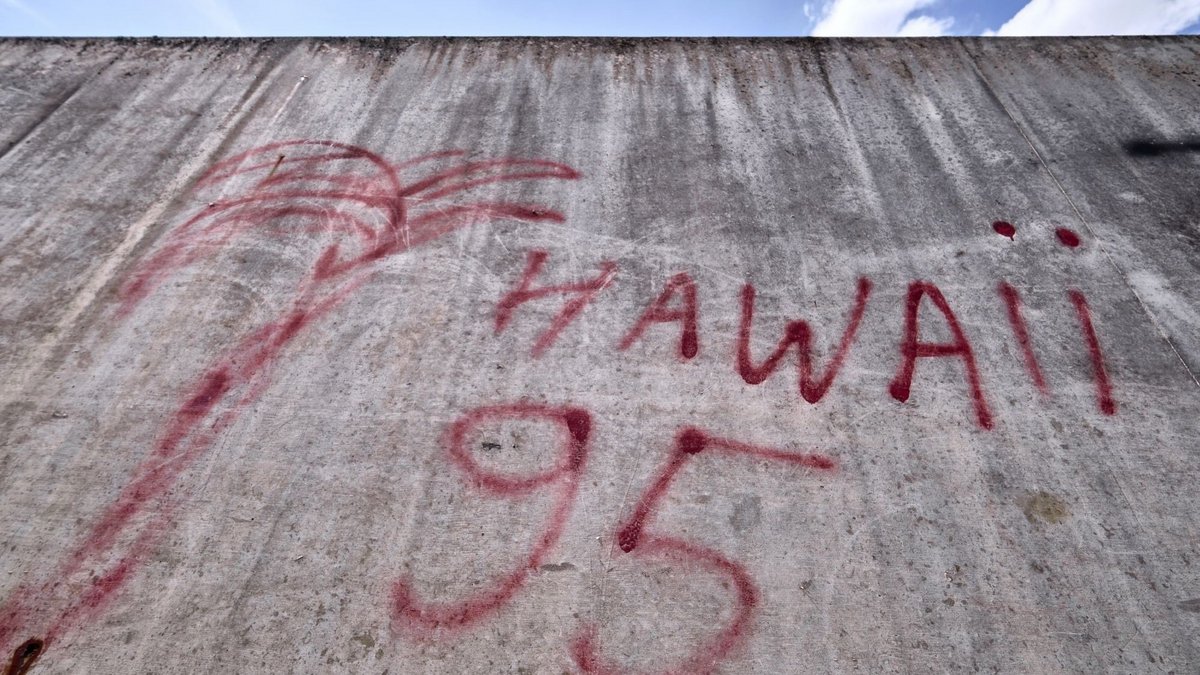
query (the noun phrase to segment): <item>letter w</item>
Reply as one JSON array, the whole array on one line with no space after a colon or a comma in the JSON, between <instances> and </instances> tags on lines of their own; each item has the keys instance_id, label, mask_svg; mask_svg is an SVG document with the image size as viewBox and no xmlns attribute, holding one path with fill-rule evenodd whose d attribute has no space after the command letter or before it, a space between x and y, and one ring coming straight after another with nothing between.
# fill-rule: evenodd
<instances>
[{"instance_id":1,"label":"letter w","mask_svg":"<svg viewBox=\"0 0 1200 675\"><path fill-rule=\"evenodd\" d=\"M866 278L859 278L857 285L857 294L854 306L838 347L829 364L820 378L814 380L812 357L812 331L807 322L801 320L788 322L784 334L773 352L758 366L753 365L750 350L751 333L756 293L753 285L747 284L743 287L741 296L742 306L741 321L737 347L737 369L744 381L753 385L761 384L776 371L792 344L796 345L798 356L798 385L801 396L809 403L817 403L827 392L837 375L851 347L863 316L872 287L872 282Z\"/></svg>"}]
</instances>

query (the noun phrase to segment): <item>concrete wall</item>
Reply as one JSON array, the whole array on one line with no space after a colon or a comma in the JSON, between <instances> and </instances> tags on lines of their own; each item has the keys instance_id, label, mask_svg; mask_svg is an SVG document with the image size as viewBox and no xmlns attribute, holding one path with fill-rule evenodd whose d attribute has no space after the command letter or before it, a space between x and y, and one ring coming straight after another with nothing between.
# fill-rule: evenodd
<instances>
[{"instance_id":1,"label":"concrete wall","mask_svg":"<svg viewBox=\"0 0 1200 675\"><path fill-rule=\"evenodd\" d=\"M1200 42L1196 38L1051 40L492 40L0 41L0 53L0 645L20 672L332 672L1193 672L1200 668L1200 540L1197 529L1200 335Z\"/></svg>"}]
</instances>

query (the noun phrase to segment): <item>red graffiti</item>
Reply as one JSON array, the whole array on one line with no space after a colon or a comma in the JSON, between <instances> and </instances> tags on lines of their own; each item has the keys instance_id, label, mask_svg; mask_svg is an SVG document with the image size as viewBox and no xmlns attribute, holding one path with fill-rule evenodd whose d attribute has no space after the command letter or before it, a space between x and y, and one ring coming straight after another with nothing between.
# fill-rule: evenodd
<instances>
[{"instance_id":1,"label":"red graffiti","mask_svg":"<svg viewBox=\"0 0 1200 675\"><path fill-rule=\"evenodd\" d=\"M1008 222L1004 221L995 221L992 226L995 232L1000 235L1008 238L1011 240L1015 238L1016 230L1015 226Z\"/></svg>"},{"instance_id":2,"label":"red graffiti","mask_svg":"<svg viewBox=\"0 0 1200 675\"><path fill-rule=\"evenodd\" d=\"M542 533L522 564L471 598L451 603L426 603L417 598L408 579L400 579L394 584L392 593L393 615L397 630L420 637L433 637L438 629L453 631L470 626L498 611L516 595L527 580L530 570L536 569L560 538L575 501L588 453L587 445L591 427L590 415L580 408L514 404L474 409L451 425L444 440L448 456L472 484L497 497L520 498L540 488L559 484L557 497ZM551 469L531 475L507 474L487 470L478 465L468 448L474 431L484 424L508 419L547 421L561 426L564 436L556 465Z\"/></svg>"},{"instance_id":3,"label":"red graffiti","mask_svg":"<svg viewBox=\"0 0 1200 675\"><path fill-rule=\"evenodd\" d=\"M1079 236L1072 230L1065 228L1057 228L1055 231L1056 237L1061 244L1069 248L1077 248L1081 243Z\"/></svg>"},{"instance_id":4,"label":"red graffiti","mask_svg":"<svg viewBox=\"0 0 1200 675\"><path fill-rule=\"evenodd\" d=\"M177 407L160 428L156 442L109 505L62 559L47 565L44 576L20 583L0 607L0 647L27 638L13 649L8 673L25 672L61 636L96 619L143 565L169 531L182 504L175 492L181 478L270 386L273 374L305 331L336 310L370 279L380 261L415 249L468 226L494 219L563 222L563 215L538 205L466 199L474 188L510 181L578 178L579 174L565 165L534 159L466 160L463 151L439 152L396 164L364 149L331 141L287 141L252 149L216 164L197 182L197 189L231 190L171 231L157 250L134 268L118 292L117 316L126 318L174 272L220 250L241 234L275 237L291 233L332 237L306 270L282 313L232 342L185 388ZM389 599L394 631L417 639L432 639L466 630L496 616L526 588L531 576L563 538L583 482L593 430L591 415L583 408L523 402L472 409L448 426L441 440L446 459L472 487L498 499L523 500L544 489L552 494L552 503L533 543L512 569L501 570L481 589L459 599L422 599L407 575L393 581ZM717 575L731 592L732 617L699 642L671 672L709 672L746 642L761 595L747 567L714 549L650 529L679 473L699 454L821 471L835 471L836 462L824 454L795 452L734 441L691 426L678 429L671 452L612 536L617 549L632 559L666 561L689 573ZM756 294L753 284L742 287L734 369L747 385L760 385L779 369L794 345L799 396L814 405L830 391L854 344L874 285L861 277L841 336L823 371L814 366L814 330L806 320L788 321L773 350L756 366L751 350ZM961 358L978 427L994 426L972 346L940 289L928 281L913 281L906 294L900 366L888 389L893 399L908 401L919 358ZM520 280L496 303L494 334L504 333L522 304L561 295L562 306L533 343L532 358L540 358L616 277L618 264L605 259L594 276L580 281L537 285L550 253L529 250ZM471 450L486 425L514 421L546 423L561 431L555 463L548 469L514 474L484 467ZM699 287L688 272L677 272L616 345L628 351L654 324L679 324L679 359L687 362L699 353ZM1087 300L1079 290L1068 290L1089 354L1100 412L1116 414L1112 385ZM1002 281L997 288L1031 380L1044 395L1050 392L1032 344L1017 289ZM584 621L566 646L577 668L589 673L619 673L624 667L603 652L599 626ZM925 296L941 314L953 339L945 343L922 341L919 318ZM1063 246L1078 247L1079 237L1061 227L1055 233ZM992 229L1013 240L1017 228L997 220Z\"/></svg>"},{"instance_id":5,"label":"red graffiti","mask_svg":"<svg viewBox=\"0 0 1200 675\"><path fill-rule=\"evenodd\" d=\"M1021 311L1021 299L1017 290L1006 282L1001 281L998 286L998 291L1005 304L1010 325L1021 349L1025 365L1037 389L1043 394L1049 394L1049 389L1032 345L1027 326Z\"/></svg>"},{"instance_id":6,"label":"red graffiti","mask_svg":"<svg viewBox=\"0 0 1200 675\"><path fill-rule=\"evenodd\" d=\"M673 453L655 481L639 501L629 519L618 534L618 544L623 551L630 552L639 545L644 525L657 507L678 472L691 457L705 451L730 456L745 455L765 460L782 462L815 469L830 470L837 466L833 460L821 454L799 454L772 448L767 448L711 436L696 428L685 428L678 433Z\"/></svg>"},{"instance_id":7,"label":"red graffiti","mask_svg":"<svg viewBox=\"0 0 1200 675\"><path fill-rule=\"evenodd\" d=\"M693 358L698 354L698 301L696 284L686 272L680 272L671 278L664 289L652 304L648 306L634 326L621 341L618 348L622 351L626 350L639 339L650 325L656 323L679 323L681 328L679 344L679 354L684 361ZM675 309L669 307L676 294L682 294L681 305Z\"/></svg>"},{"instance_id":8,"label":"red graffiti","mask_svg":"<svg viewBox=\"0 0 1200 675\"><path fill-rule=\"evenodd\" d=\"M931 357L958 357L963 360L971 397L979 426L990 430L993 426L991 414L984 396L982 385L971 345L941 291L932 282L914 281L909 286L905 309L904 337L901 348L903 361L889 388L891 396L901 402L907 401L909 397L917 359ZM927 295L943 316L954 338L953 343L926 343L920 341L918 317L921 301Z\"/></svg>"},{"instance_id":9,"label":"red graffiti","mask_svg":"<svg viewBox=\"0 0 1200 675\"><path fill-rule=\"evenodd\" d=\"M449 202L477 187L502 182L537 179L576 179L580 174L565 165L533 159L466 160L463 151L441 152L394 164L367 150L332 141L285 141L254 148L216 164L197 182L198 189L257 179L247 191L230 198L220 198L173 230L156 253L136 266L121 289L118 316L126 316L170 274L204 255L211 255L237 235L254 229L266 237L291 231L343 234L351 239L349 247L334 241L323 250L297 288L288 311L245 336L212 363L189 389L183 403L165 423L153 451L134 469L133 476L80 542L41 582L23 583L0 607L0 643L28 635L40 636L39 653L66 632L94 618L114 597L167 533L178 506L170 495L181 474L207 451L244 408L263 394L284 350L312 323L338 306L369 278L374 262L414 249L468 225L498 218L561 222L564 216L541 206L498 201ZM420 169L424 172L408 181L405 173Z\"/></svg>"},{"instance_id":10,"label":"red graffiti","mask_svg":"<svg viewBox=\"0 0 1200 675\"><path fill-rule=\"evenodd\" d=\"M689 460L702 452L730 457L748 457L800 467L829 471L837 468L834 460L820 453L797 453L749 444L713 436L699 429L687 427L677 433L673 450L667 462L636 504L632 513L618 531L616 538L620 549L639 558L653 558L671 560L686 568L695 568L717 573L727 578L736 590L734 617L729 623L696 647L683 663L669 671L684 673L710 671L744 641L754 610L758 603L759 592L749 574L741 564L729 560L713 550L670 536L648 533L645 529L668 491L675 477ZM590 673L616 673L625 670L601 656L598 644L598 627L587 623L580 631L571 645L572 656L582 671Z\"/></svg>"},{"instance_id":11,"label":"red graffiti","mask_svg":"<svg viewBox=\"0 0 1200 675\"><path fill-rule=\"evenodd\" d=\"M748 283L741 290L741 313L739 329L735 337L734 369L746 384L757 385L767 380L779 369L794 345L796 353L797 388L804 401L817 404L829 391L855 342L873 287L871 279L859 278L855 298L840 339L823 370L818 370L813 353L814 331L808 321L788 321L779 340L761 362L755 363L752 351L756 288ZM980 371L970 342L940 290L929 282L918 281L910 284L904 315L901 367L888 388L891 397L907 402L918 358L955 356L963 359L967 384L979 427L993 429L994 419L984 393ZM574 294L533 347L537 357L614 276L616 263L605 261L596 277L583 282L532 288L549 254L539 250L529 252L521 282L501 299L495 314L498 333L511 324L515 307L530 300L554 294ZM628 351L656 323L678 323L680 328L679 359L685 362L698 354L699 285L686 271L673 274L662 290L616 344L617 351ZM1045 396L1051 392L1035 351L1018 290L1003 280L996 288L1005 308L1008 323L1034 386ZM928 294L954 337L948 344L922 343L918 331L920 300ZM1112 387L1105 372L1099 370L1101 386Z\"/></svg>"},{"instance_id":12,"label":"red graffiti","mask_svg":"<svg viewBox=\"0 0 1200 675\"><path fill-rule=\"evenodd\" d=\"M1070 289L1067 294L1074 306L1088 349L1092 365L1093 377L1097 391L1097 403L1101 412L1106 415L1116 415L1116 405L1113 395L1113 389L1107 371L1103 352L1092 320L1090 308L1083 293L1075 289Z\"/></svg>"},{"instance_id":13,"label":"red graffiti","mask_svg":"<svg viewBox=\"0 0 1200 675\"><path fill-rule=\"evenodd\" d=\"M853 309L836 351L822 376L818 380L813 380L812 347L812 331L806 321L792 321L787 324L782 337L774 350L760 366L753 365L750 352L751 332L755 303L755 288L748 283L743 287L741 298L741 320L737 343L737 370L747 384L757 385L766 380L778 367L791 345L796 345L797 357L798 388L803 399L810 403L816 403L825 395L839 372L857 333L872 287L872 281L861 277L857 284L857 292Z\"/></svg>"},{"instance_id":14,"label":"red graffiti","mask_svg":"<svg viewBox=\"0 0 1200 675\"><path fill-rule=\"evenodd\" d=\"M561 537L578 494L589 452L588 448L592 427L590 415L582 408L518 403L477 408L466 413L450 425L442 440L448 461L457 467L470 485L498 498L521 499L538 489L557 486L558 493L540 535L521 563L466 599L448 602L431 602L418 599L408 578L399 579L392 588L393 625L396 631L420 639L433 639L469 628L497 613L513 600ZM702 452L733 458L747 458L830 472L836 468L835 460L820 453L801 453L754 445L712 435L697 428L685 427L679 431L669 460L644 493L615 537L621 550L638 558L653 558L673 562L682 568L718 574L735 587L733 619L695 649L676 672L707 672L743 642L760 594L746 568L710 549L674 537L644 532L675 478L690 458ZM528 474L508 473L481 468L470 449L483 426L509 420L543 421L559 426L563 433L554 465L550 469ZM571 641L570 651L577 665L585 672L608 673L622 670L600 655L597 626L586 622Z\"/></svg>"},{"instance_id":15,"label":"red graffiti","mask_svg":"<svg viewBox=\"0 0 1200 675\"><path fill-rule=\"evenodd\" d=\"M508 293L498 302L494 323L495 335L502 333L511 321L514 310L523 303L553 295L575 294L573 298L567 300L551 324L537 339L532 349L532 356L537 359L555 342L559 335L612 280L616 276L617 264L609 261L602 262L597 277L580 282L532 288L549 256L548 252L541 250L530 250L527 255L527 262L519 285Z\"/></svg>"},{"instance_id":16,"label":"red graffiti","mask_svg":"<svg viewBox=\"0 0 1200 675\"><path fill-rule=\"evenodd\" d=\"M646 536L631 554L640 559L668 561L683 569L716 574L731 582L734 590L734 616L725 627L699 645L677 666L664 671L668 673L709 673L743 643L749 631L754 612L759 603L759 592L750 575L742 565L731 561L710 549L671 537ZM588 674L611 675L628 672L628 669L604 657L600 652L599 627L594 624L588 623L583 625L570 644L571 656L581 671Z\"/></svg>"}]
</instances>

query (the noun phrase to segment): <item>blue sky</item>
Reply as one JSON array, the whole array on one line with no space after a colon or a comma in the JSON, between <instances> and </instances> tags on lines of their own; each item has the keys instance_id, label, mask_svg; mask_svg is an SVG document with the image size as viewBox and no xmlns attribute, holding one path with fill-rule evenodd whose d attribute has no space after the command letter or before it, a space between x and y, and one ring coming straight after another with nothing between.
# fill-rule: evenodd
<instances>
[{"instance_id":1,"label":"blue sky","mask_svg":"<svg viewBox=\"0 0 1200 675\"><path fill-rule=\"evenodd\" d=\"M365 35L689 35L766 36L789 35L892 35L1167 34L1200 32L1200 0L610 0L600 3L542 0L435 0L431 2L369 0L0 0L0 35L114 36Z\"/></svg>"}]
</instances>

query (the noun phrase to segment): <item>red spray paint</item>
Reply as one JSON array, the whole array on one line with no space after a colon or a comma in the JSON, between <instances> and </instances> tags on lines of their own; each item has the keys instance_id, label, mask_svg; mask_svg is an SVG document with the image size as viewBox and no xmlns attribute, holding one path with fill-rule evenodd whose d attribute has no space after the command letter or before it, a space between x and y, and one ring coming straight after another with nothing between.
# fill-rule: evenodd
<instances>
[{"instance_id":1,"label":"red spray paint","mask_svg":"<svg viewBox=\"0 0 1200 675\"><path fill-rule=\"evenodd\" d=\"M494 334L499 335L510 323L515 309L523 303L549 296L573 294L574 296L565 302L562 308L551 324L536 340L531 353L534 358L538 358L555 342L559 335L612 280L616 276L617 266L614 261L601 262L599 274L591 279L580 282L538 287L534 289L533 285L549 256L549 252L542 250L530 250L527 255L526 266L519 284L500 299L497 305L494 323Z\"/></svg>"},{"instance_id":2,"label":"red spray paint","mask_svg":"<svg viewBox=\"0 0 1200 675\"><path fill-rule=\"evenodd\" d=\"M450 633L469 627L501 610L523 587L531 570L536 569L560 538L576 499L582 474L586 464L591 423L590 415L582 409L570 407L554 407L522 403L478 408L464 415L449 428L444 443L449 459L460 469L471 484L494 496L514 499L524 497L538 489L557 485L557 496L541 535L522 563L467 599L446 603L430 603L418 599L409 580L403 578L394 583L392 594L392 611L395 630L421 638L438 637L439 631ZM505 420L524 420L543 421L559 425L564 433L555 467L543 472L526 475L501 473L485 469L477 463L468 447L475 431L482 425Z\"/></svg>"},{"instance_id":3,"label":"red spray paint","mask_svg":"<svg viewBox=\"0 0 1200 675\"><path fill-rule=\"evenodd\" d=\"M198 187L213 186L237 177L262 176L246 193L214 202L173 230L157 252L136 266L120 290L118 316L126 316L171 273L207 254L211 255L237 235L254 229L262 236L277 236L298 219L307 224L290 230L304 235L316 230L350 236L356 247L346 250L337 242L327 245L299 286L287 312L246 335L216 359L190 387L179 408L164 424L155 448L135 469L131 479L73 550L41 580L22 583L0 607L0 645L28 636L40 636L46 648L68 631L95 619L153 551L172 523L177 505L170 494L182 473L208 452L217 438L270 385L270 375L289 345L316 320L336 308L369 278L374 262L414 249L466 226L496 218L562 222L563 215L541 206L489 201L460 204L445 201L472 188L493 183L534 179L575 179L580 175L565 165L534 159L463 160L463 151L439 152L396 165L369 151L336 141L300 141L272 142L217 163L198 181ZM409 183L402 180L406 171L433 166ZM372 220L355 215L350 209L366 210Z\"/></svg>"},{"instance_id":4,"label":"red spray paint","mask_svg":"<svg viewBox=\"0 0 1200 675\"><path fill-rule=\"evenodd\" d=\"M1057 228L1055 232L1058 241L1064 246L1071 248L1077 248L1081 243L1079 236L1073 231L1067 228Z\"/></svg>"},{"instance_id":5,"label":"red spray paint","mask_svg":"<svg viewBox=\"0 0 1200 675\"><path fill-rule=\"evenodd\" d=\"M1069 289L1068 295L1075 309L1087 346L1092 364L1093 376L1097 391L1097 406L1104 415L1116 415L1116 408L1112 385L1108 375L1103 352L1096 332L1093 323L1089 306L1083 293L1075 289Z\"/></svg>"},{"instance_id":6,"label":"red spray paint","mask_svg":"<svg viewBox=\"0 0 1200 675\"><path fill-rule=\"evenodd\" d=\"M646 535L631 554L638 559L667 561L681 569L719 575L732 585L735 610L732 619L714 635L702 641L677 665L664 672L670 673L710 673L744 643L750 630L754 612L759 603L759 591L745 567L722 556L713 550L672 537ZM612 675L630 672L626 668L603 656L599 642L599 627L586 622L576 634L570 644L571 656L580 670L587 674Z\"/></svg>"},{"instance_id":7,"label":"red spray paint","mask_svg":"<svg viewBox=\"0 0 1200 675\"><path fill-rule=\"evenodd\" d=\"M1005 304L1009 322L1021 350L1026 368L1037 389L1044 395L1049 395L1049 389L1032 345L1027 326L1021 311L1021 299L1017 290L1005 281L998 283L998 292Z\"/></svg>"},{"instance_id":8,"label":"red spray paint","mask_svg":"<svg viewBox=\"0 0 1200 675\"><path fill-rule=\"evenodd\" d=\"M917 359L932 357L957 357L963 360L965 370L978 425L983 429L993 428L993 420L985 398L973 351L953 312L941 292L934 284L924 281L915 281L910 284L906 300L904 334L901 350L903 361L889 388L889 394L898 401L905 402L909 397ZM921 299L927 295L943 316L954 338L953 343L926 343L920 341L918 317Z\"/></svg>"},{"instance_id":9,"label":"red spray paint","mask_svg":"<svg viewBox=\"0 0 1200 675\"><path fill-rule=\"evenodd\" d=\"M737 344L737 369L744 381L753 385L760 384L773 374L792 345L796 345L798 388L803 399L810 403L816 403L825 395L835 379L853 343L863 316L872 287L872 281L861 277L858 281L855 303L837 349L820 379L813 380L812 345L812 331L808 323L802 320L789 322L775 350L758 366L753 365L750 351L751 333L755 303L755 288L748 283L743 287L741 298L741 321Z\"/></svg>"},{"instance_id":10,"label":"red spray paint","mask_svg":"<svg viewBox=\"0 0 1200 675\"><path fill-rule=\"evenodd\" d=\"M646 525L650 523L677 474L691 458L702 452L730 457L748 457L800 467L828 471L836 469L836 462L828 456L817 453L796 453L774 448L764 447L713 436L698 428L686 427L677 432L674 448L668 460L637 503L633 511L618 531L616 539L621 550L638 558L665 559L687 569L696 569L725 576L735 590L735 610L732 620L708 639L703 641L677 666L667 671L681 673L710 672L745 641L760 593L745 567L726 558L716 551L675 537L645 532ZM603 656L598 645L598 628L593 624L585 624L572 641L571 652L577 666L586 673L617 673L625 670Z\"/></svg>"},{"instance_id":11,"label":"red spray paint","mask_svg":"<svg viewBox=\"0 0 1200 675\"><path fill-rule=\"evenodd\" d=\"M686 272L680 272L671 278L664 289L652 304L648 306L632 329L626 334L618 346L621 351L626 350L639 339L650 325L656 323L680 323L679 356L684 360L689 360L697 355L699 349L698 338L698 301L696 284ZM671 309L671 303L677 294L682 296L680 306Z\"/></svg>"}]
</instances>

